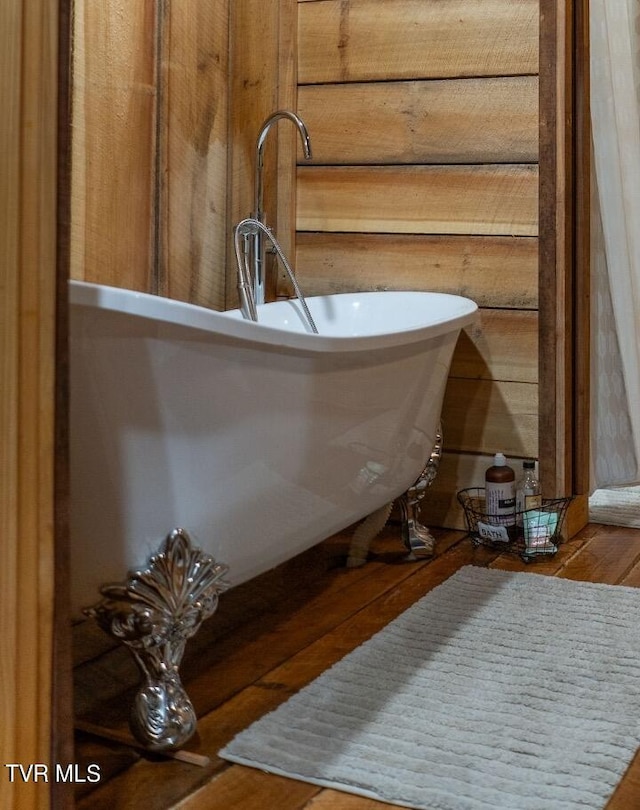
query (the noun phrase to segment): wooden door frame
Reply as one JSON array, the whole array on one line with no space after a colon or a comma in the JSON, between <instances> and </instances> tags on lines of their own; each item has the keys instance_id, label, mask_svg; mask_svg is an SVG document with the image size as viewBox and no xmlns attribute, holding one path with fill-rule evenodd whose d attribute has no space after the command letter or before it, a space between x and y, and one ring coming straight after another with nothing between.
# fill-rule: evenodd
<instances>
[{"instance_id":1,"label":"wooden door frame","mask_svg":"<svg viewBox=\"0 0 640 810\"><path fill-rule=\"evenodd\" d=\"M69 0L4 0L0 8L0 95L4 117L0 132L0 284L0 320L2 341L0 347L0 517L3 526L0 547L0 627L3 645L0 667L2 671L2 764L40 765L39 778L24 781L15 769L3 769L0 791L1 807L41 810L71 806L68 790L43 774L57 762L71 761L70 670L64 665L69 628L64 585L60 588L56 575L57 556L67 544L64 528L66 458L64 448L66 390L64 386L66 306L63 299L68 273L57 211L64 172L59 174L60 138L58 100L64 98L64 79L59 86L58 63L66 64L70 47L64 36Z\"/></svg>"},{"instance_id":2,"label":"wooden door frame","mask_svg":"<svg viewBox=\"0 0 640 810\"><path fill-rule=\"evenodd\" d=\"M69 372L68 363L69 305L68 295L71 258L71 108L72 0L58 0L58 35L57 66L58 70L57 131L56 244L55 361L54 400L55 413L54 432L54 576L52 668L52 726L50 756L53 763L74 763L73 658L70 601L69 498ZM52 810L71 810L75 805L75 788L73 784L53 781L50 794Z\"/></svg>"},{"instance_id":3,"label":"wooden door frame","mask_svg":"<svg viewBox=\"0 0 640 810\"><path fill-rule=\"evenodd\" d=\"M539 301L539 450L542 484L545 491L557 496L574 495L571 533L586 523L589 486L589 297L590 252L589 247L590 161L588 0L540 0L540 102Z\"/></svg>"}]
</instances>

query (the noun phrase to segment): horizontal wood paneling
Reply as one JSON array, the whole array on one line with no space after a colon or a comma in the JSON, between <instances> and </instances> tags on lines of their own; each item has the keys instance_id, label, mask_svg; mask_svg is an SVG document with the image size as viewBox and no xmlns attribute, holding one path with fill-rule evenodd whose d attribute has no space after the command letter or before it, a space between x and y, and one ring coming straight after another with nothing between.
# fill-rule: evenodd
<instances>
[{"instance_id":1,"label":"horizontal wood paneling","mask_svg":"<svg viewBox=\"0 0 640 810\"><path fill-rule=\"evenodd\" d=\"M536 162L538 157L538 82L536 76L434 81L413 81L304 86L299 88L298 111L312 134L313 162L317 164L399 163L404 164L437 163L506 163Z\"/></svg>"},{"instance_id":2,"label":"horizontal wood paneling","mask_svg":"<svg viewBox=\"0 0 640 810\"><path fill-rule=\"evenodd\" d=\"M360 167L298 167L297 230L345 231L397 233L473 234L535 236L537 232L537 165L524 164L515 166L493 165L458 166Z\"/></svg>"},{"instance_id":3,"label":"horizontal wood paneling","mask_svg":"<svg viewBox=\"0 0 640 810\"><path fill-rule=\"evenodd\" d=\"M303 165L299 153L296 273L307 294L376 289L428 289L469 296L481 307L479 322L462 332L453 360L443 411L445 450L456 474L442 473L442 505L435 525L463 526L454 494L478 474L478 484L497 449L514 458L537 455L538 439L538 97L539 1L520 0L299 0L299 111L311 133L314 166Z\"/></svg>"},{"instance_id":4,"label":"horizontal wood paneling","mask_svg":"<svg viewBox=\"0 0 640 810\"><path fill-rule=\"evenodd\" d=\"M346 1L299 2L299 83L310 83L382 80L392 79L534 74L538 69L538 0L383 0L352 0Z\"/></svg>"},{"instance_id":5,"label":"horizontal wood paneling","mask_svg":"<svg viewBox=\"0 0 640 810\"><path fill-rule=\"evenodd\" d=\"M307 294L325 294L350 291L399 289L431 290L463 295L472 298L480 306L536 309L538 297L537 238L506 237L406 235L299 232L295 264L297 277Z\"/></svg>"},{"instance_id":6,"label":"horizontal wood paneling","mask_svg":"<svg viewBox=\"0 0 640 810\"><path fill-rule=\"evenodd\" d=\"M533 383L538 383L538 312L511 310L481 309L477 325L468 327L461 332L452 363L451 376L463 378Z\"/></svg>"},{"instance_id":7,"label":"horizontal wood paneling","mask_svg":"<svg viewBox=\"0 0 640 810\"><path fill-rule=\"evenodd\" d=\"M482 379L466 379L449 377L443 408L443 424L446 437L446 447L453 451L492 454L499 450L511 457L536 457L538 446L538 388L536 384Z\"/></svg>"}]
</instances>

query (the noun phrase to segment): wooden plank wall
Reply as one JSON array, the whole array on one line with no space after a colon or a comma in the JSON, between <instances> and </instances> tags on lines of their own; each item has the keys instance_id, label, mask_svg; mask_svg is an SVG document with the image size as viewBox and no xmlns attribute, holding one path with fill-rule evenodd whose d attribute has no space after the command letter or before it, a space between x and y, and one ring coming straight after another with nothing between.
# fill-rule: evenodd
<instances>
[{"instance_id":1,"label":"wooden plank wall","mask_svg":"<svg viewBox=\"0 0 640 810\"><path fill-rule=\"evenodd\" d=\"M462 487L480 485L493 453L500 450L515 460L538 455L538 0L309 0L298 0L298 111L309 127L313 150L312 166L298 159L296 272L306 294L375 289L427 289L468 295L482 307L479 324L463 332L454 359L443 411L445 453L438 478L426 500L425 519L435 525L462 527L462 516L453 494Z\"/></svg>"},{"instance_id":2,"label":"wooden plank wall","mask_svg":"<svg viewBox=\"0 0 640 810\"><path fill-rule=\"evenodd\" d=\"M151 292L157 285L152 237L154 209L154 150L156 95L155 65L156 15L154 2L112 3L95 3L90 0L76 0L74 7L73 64L73 105L71 244L71 278Z\"/></svg>"},{"instance_id":3,"label":"wooden plank wall","mask_svg":"<svg viewBox=\"0 0 640 810\"><path fill-rule=\"evenodd\" d=\"M73 117L71 265L72 278L161 294L218 309L225 307L227 184L228 67L228 0L168 3L164 0L112 0L108 3L75 0L73 43Z\"/></svg>"},{"instance_id":4,"label":"wooden plank wall","mask_svg":"<svg viewBox=\"0 0 640 810\"><path fill-rule=\"evenodd\" d=\"M232 233L234 225L254 211L254 181L256 142L263 122L276 110L296 108L296 64L297 0L266 3L262 0L237 0L229 5L229 58L230 66L228 159L229 163L228 187L229 197L226 238L228 257L234 257ZM264 208L267 224L275 230L286 255L292 256L295 239L295 189L296 161L295 140L298 131L287 121L273 126L264 145ZM229 258L226 270L226 309L238 306L235 258ZM268 300L276 296L276 270L267 254L266 290Z\"/></svg>"}]
</instances>

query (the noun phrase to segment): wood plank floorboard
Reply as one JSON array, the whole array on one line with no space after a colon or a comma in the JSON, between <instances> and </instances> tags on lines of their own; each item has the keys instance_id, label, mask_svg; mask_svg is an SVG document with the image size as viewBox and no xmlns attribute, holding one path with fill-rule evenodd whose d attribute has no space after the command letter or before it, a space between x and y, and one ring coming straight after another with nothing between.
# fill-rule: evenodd
<instances>
[{"instance_id":1,"label":"wood plank floorboard","mask_svg":"<svg viewBox=\"0 0 640 810\"><path fill-rule=\"evenodd\" d=\"M219 610L190 643L180 672L199 718L197 735L186 746L188 750L209 758L206 768L149 754L125 742L112 742L84 732L76 733L76 760L82 768L93 762L101 767L101 782L77 786L76 807L82 810L254 810L384 810L393 806L221 761L217 753L235 734L285 700L463 566L469 564L545 574L579 580L640 587L640 530L590 524L552 556L526 564L516 555L474 545L462 532L436 531L436 554L433 559L407 563L396 525L389 525L373 544L367 565L352 570L344 567L351 533L339 534L270 573L223 594ZM89 622L76 627L75 693L77 717L127 736L128 711L139 677L127 651L117 647ZM634 759L605 810L627 810L640 806L640 755Z\"/></svg>"}]
</instances>

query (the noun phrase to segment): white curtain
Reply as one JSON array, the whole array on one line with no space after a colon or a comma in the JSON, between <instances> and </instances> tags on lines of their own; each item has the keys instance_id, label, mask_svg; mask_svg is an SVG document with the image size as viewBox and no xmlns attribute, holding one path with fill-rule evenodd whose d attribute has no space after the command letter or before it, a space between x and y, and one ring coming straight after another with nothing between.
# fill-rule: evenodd
<instances>
[{"instance_id":1,"label":"white curtain","mask_svg":"<svg viewBox=\"0 0 640 810\"><path fill-rule=\"evenodd\" d=\"M591 58L591 106L594 167L592 233L592 488L640 484L640 102L640 15L639 0L590 0Z\"/></svg>"}]
</instances>

